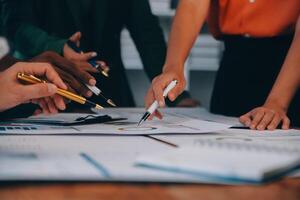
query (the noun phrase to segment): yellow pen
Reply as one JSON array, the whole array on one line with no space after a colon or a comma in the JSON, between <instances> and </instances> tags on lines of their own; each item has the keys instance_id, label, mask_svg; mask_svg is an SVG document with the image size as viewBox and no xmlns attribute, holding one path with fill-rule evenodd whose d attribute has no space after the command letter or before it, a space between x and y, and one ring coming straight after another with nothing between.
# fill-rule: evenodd
<instances>
[{"instance_id":1,"label":"yellow pen","mask_svg":"<svg viewBox=\"0 0 300 200\"><path fill-rule=\"evenodd\" d=\"M63 89L58 88L57 93L58 94L70 100L74 101L83 105L85 105L96 108L97 109L103 109L103 107L98 104L94 103L95 102L90 101L83 97ZM32 75L30 75L23 73L18 73L17 76L18 79L26 82L31 84L42 83L46 83L46 81L40 79Z\"/></svg>"}]
</instances>

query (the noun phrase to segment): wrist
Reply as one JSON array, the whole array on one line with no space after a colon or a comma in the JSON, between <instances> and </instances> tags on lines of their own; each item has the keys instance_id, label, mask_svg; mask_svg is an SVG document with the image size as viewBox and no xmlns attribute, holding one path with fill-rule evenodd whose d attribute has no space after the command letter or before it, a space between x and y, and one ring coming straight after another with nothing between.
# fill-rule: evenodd
<instances>
[{"instance_id":1,"label":"wrist","mask_svg":"<svg viewBox=\"0 0 300 200\"><path fill-rule=\"evenodd\" d=\"M165 64L163 68L163 73L166 73L170 72L178 74L183 74L184 72L184 65L182 64Z\"/></svg>"},{"instance_id":2,"label":"wrist","mask_svg":"<svg viewBox=\"0 0 300 200\"><path fill-rule=\"evenodd\" d=\"M282 102L280 99L271 97L269 98L268 98L264 104L264 106L273 108L277 108L286 112L287 112L288 108L288 105L290 104Z\"/></svg>"}]
</instances>

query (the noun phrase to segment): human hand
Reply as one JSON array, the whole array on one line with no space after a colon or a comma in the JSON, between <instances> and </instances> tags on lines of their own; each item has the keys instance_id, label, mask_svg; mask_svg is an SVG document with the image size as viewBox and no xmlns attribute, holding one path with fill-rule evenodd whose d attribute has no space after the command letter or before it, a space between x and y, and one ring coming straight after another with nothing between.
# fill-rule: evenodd
<instances>
[{"instance_id":1,"label":"human hand","mask_svg":"<svg viewBox=\"0 0 300 200\"><path fill-rule=\"evenodd\" d=\"M75 51L66 44L65 43L63 50L63 56L74 63L75 65L83 70L86 70L92 68L94 69L93 72L99 72L98 70L93 67L90 63L88 63L89 60L97 56L97 53L95 52L88 52L84 53L84 52L79 53ZM72 35L69 39L70 40L75 43L76 43L77 47L80 47L80 40L82 35L81 32L76 32L76 33ZM96 61L96 62L101 68L103 70L106 72L110 71L109 70L109 67L107 66L105 62L101 61Z\"/></svg>"},{"instance_id":2,"label":"human hand","mask_svg":"<svg viewBox=\"0 0 300 200\"><path fill-rule=\"evenodd\" d=\"M92 96L92 92L83 84L87 84L93 86L97 83L95 79L90 73L94 73L99 72L94 67L88 66L84 69L81 68L76 65L72 62L63 57L56 53L51 51L47 51L37 56L30 60L32 62L45 62L50 63L62 79L67 85L69 91L88 97Z\"/></svg>"},{"instance_id":3,"label":"human hand","mask_svg":"<svg viewBox=\"0 0 300 200\"><path fill-rule=\"evenodd\" d=\"M179 95L184 91L186 83L183 72L171 71L165 71L160 75L154 78L150 87L145 97L145 106L146 108L150 107L152 103L156 100L158 101L159 107L164 107L165 105L165 100L163 96L163 92L165 88L169 85L171 81L176 80L178 81L177 85L168 93L168 96L169 100L174 101L177 97ZM162 115L157 109L153 114L153 115L149 117L150 120L155 116L160 119L162 119Z\"/></svg>"},{"instance_id":4,"label":"human hand","mask_svg":"<svg viewBox=\"0 0 300 200\"><path fill-rule=\"evenodd\" d=\"M65 105L62 97L54 94L57 92L57 87L64 89L67 89L67 87L55 71L49 64L45 63L32 63L18 62L6 70L0 73L0 93L3 95L0 99L0 112L14 107L18 105L23 103L27 103L31 101L36 102L42 98L46 98L45 102L47 102L47 104L41 106L45 114L51 113L55 113L59 110L65 110ZM17 73L24 73L40 77L45 78L52 83L44 83L27 85L21 84L17 78ZM50 101L50 96L53 101Z\"/></svg>"},{"instance_id":5,"label":"human hand","mask_svg":"<svg viewBox=\"0 0 300 200\"><path fill-rule=\"evenodd\" d=\"M272 130L276 129L278 125L282 122L282 124L281 128L284 129L289 129L290 123L290 121L286 114L287 110L283 108L275 103L265 103L263 106L256 108L240 117L240 122L244 124L246 126L251 128L252 129L262 130L269 129L267 130Z\"/></svg>"}]
</instances>

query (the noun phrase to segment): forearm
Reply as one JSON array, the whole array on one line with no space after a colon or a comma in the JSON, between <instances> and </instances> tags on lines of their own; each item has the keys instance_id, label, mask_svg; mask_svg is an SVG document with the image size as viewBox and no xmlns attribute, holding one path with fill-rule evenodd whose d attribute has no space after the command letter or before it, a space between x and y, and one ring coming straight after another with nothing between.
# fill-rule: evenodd
<instances>
[{"instance_id":1,"label":"forearm","mask_svg":"<svg viewBox=\"0 0 300 200\"><path fill-rule=\"evenodd\" d=\"M299 18L296 29L296 32L291 46L282 68L276 81L269 96L268 97L266 103L275 103L280 106L284 109L287 110L290 103L292 99L300 84L300 28L300 18Z\"/></svg>"},{"instance_id":2,"label":"forearm","mask_svg":"<svg viewBox=\"0 0 300 200\"><path fill-rule=\"evenodd\" d=\"M170 35L168 46L166 61L164 71L175 70L183 72L184 63L195 41L206 18L209 10L210 0L181 0L177 9L176 16L175 16ZM173 67L176 66L176 69Z\"/></svg>"}]
</instances>

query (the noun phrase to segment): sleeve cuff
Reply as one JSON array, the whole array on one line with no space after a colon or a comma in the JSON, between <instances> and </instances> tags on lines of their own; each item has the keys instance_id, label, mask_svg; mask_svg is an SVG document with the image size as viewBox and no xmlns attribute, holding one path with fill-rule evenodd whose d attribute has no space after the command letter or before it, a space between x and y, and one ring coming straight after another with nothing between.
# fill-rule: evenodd
<instances>
[{"instance_id":1,"label":"sleeve cuff","mask_svg":"<svg viewBox=\"0 0 300 200\"><path fill-rule=\"evenodd\" d=\"M67 39L59 39L61 40L49 41L47 45L46 50L53 51L54 51L61 55L63 54L63 48L64 46L67 41Z\"/></svg>"}]
</instances>

